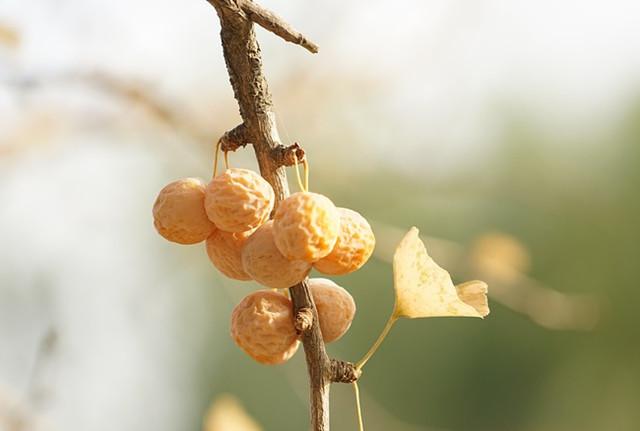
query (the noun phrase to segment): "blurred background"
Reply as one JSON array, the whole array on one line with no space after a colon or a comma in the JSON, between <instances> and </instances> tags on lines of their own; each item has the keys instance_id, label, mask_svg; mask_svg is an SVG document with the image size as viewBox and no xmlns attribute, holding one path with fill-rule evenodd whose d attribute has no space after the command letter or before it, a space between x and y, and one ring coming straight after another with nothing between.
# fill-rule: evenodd
<instances>
[{"instance_id":1,"label":"blurred background","mask_svg":"<svg viewBox=\"0 0 640 431\"><path fill-rule=\"evenodd\" d=\"M459 281L482 278L490 283L491 315L486 319L427 319L399 322L361 379L366 430L511 431L640 430L640 292L637 274L640 232L640 5L637 1L405 0L399 2L263 0L262 4L278 12L321 46L317 56L258 29L283 141L301 143L310 158L311 188L369 218L379 241L373 259L357 273L334 279L354 295L359 309L349 334L328 348L331 356L357 361L378 335L392 308L393 296L390 257L399 238L412 225L419 226L431 255ZM0 0L0 430L200 430L206 417L206 431L307 429L307 381L302 351L282 367L264 367L244 355L227 335L231 308L258 285L225 280L208 262L203 245L180 246L166 242L152 228L151 207L158 191L168 182L187 176L210 177L215 140L240 122L222 57L216 12L203 0L29 0ZM353 394L349 385L335 385L332 390L332 430L356 430ZM233 166L257 168L251 149L230 155Z\"/></svg>"}]
</instances>

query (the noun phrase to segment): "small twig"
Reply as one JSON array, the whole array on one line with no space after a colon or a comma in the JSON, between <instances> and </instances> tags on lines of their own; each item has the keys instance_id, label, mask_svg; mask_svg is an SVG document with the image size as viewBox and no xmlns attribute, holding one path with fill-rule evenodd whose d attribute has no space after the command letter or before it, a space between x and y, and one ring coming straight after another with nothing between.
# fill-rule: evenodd
<instances>
[{"instance_id":1,"label":"small twig","mask_svg":"<svg viewBox=\"0 0 640 431\"><path fill-rule=\"evenodd\" d=\"M220 149L224 152L231 152L236 151L239 147L244 147L249 143L246 135L247 131L244 124L240 124L233 129L227 132L220 138L220 142L221 146Z\"/></svg>"},{"instance_id":2,"label":"small twig","mask_svg":"<svg viewBox=\"0 0 640 431\"><path fill-rule=\"evenodd\" d=\"M271 11L257 4L250 0L206 0L219 11L223 8L246 21L255 23L285 40L303 47L312 53L317 53L319 49L318 46L294 28L283 19Z\"/></svg>"},{"instance_id":3,"label":"small twig","mask_svg":"<svg viewBox=\"0 0 640 431\"><path fill-rule=\"evenodd\" d=\"M287 41L301 46L313 53L317 53L319 49L318 46L292 27L280 17L269 10L249 0L237 0L240 6L250 20Z\"/></svg>"}]
</instances>

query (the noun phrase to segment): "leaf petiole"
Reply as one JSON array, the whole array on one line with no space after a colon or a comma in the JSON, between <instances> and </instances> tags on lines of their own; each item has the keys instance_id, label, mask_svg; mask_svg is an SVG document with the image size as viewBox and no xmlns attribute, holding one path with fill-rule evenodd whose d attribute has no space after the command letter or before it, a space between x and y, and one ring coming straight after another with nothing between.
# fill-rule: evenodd
<instances>
[{"instance_id":1,"label":"leaf petiole","mask_svg":"<svg viewBox=\"0 0 640 431\"><path fill-rule=\"evenodd\" d=\"M361 370L364 366L378 349L388 334L390 330L399 317L396 312L396 307L394 307L394 311L389 318L386 324L378 338L366 354L355 364L356 370Z\"/></svg>"}]
</instances>

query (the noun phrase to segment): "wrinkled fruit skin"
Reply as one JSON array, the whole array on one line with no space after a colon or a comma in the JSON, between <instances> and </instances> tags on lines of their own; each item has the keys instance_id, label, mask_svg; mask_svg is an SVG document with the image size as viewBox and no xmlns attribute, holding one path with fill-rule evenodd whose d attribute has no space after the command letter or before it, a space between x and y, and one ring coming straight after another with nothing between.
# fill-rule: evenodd
<instances>
[{"instance_id":1,"label":"wrinkled fruit skin","mask_svg":"<svg viewBox=\"0 0 640 431\"><path fill-rule=\"evenodd\" d=\"M250 277L259 283L272 288L288 288L304 280L311 268L311 264L301 260L288 260L281 254L275 244L273 234L273 221L268 221L255 231L246 241L242 251L242 262L244 270Z\"/></svg>"},{"instance_id":2,"label":"wrinkled fruit skin","mask_svg":"<svg viewBox=\"0 0 640 431\"><path fill-rule=\"evenodd\" d=\"M329 343L335 341L342 337L348 330L355 315L356 309L356 304L352 297L346 290L330 280L322 278L312 278L308 280L309 289L317 309L320 326L324 342Z\"/></svg>"},{"instance_id":3,"label":"wrinkled fruit skin","mask_svg":"<svg viewBox=\"0 0 640 431\"><path fill-rule=\"evenodd\" d=\"M214 224L208 219L204 208L205 186L198 178L185 178L170 183L161 190L153 206L154 225L159 234L167 240L181 244L194 244L205 240L215 229Z\"/></svg>"},{"instance_id":4,"label":"wrinkled fruit skin","mask_svg":"<svg viewBox=\"0 0 640 431\"><path fill-rule=\"evenodd\" d=\"M253 231L234 233L217 230L206 240L206 248L207 254L211 262L221 273L230 278L243 281L251 280L251 277L244 271L242 263L242 250L245 243Z\"/></svg>"},{"instance_id":5,"label":"wrinkled fruit skin","mask_svg":"<svg viewBox=\"0 0 640 431\"><path fill-rule=\"evenodd\" d=\"M365 218L355 211L344 208L337 208L340 215L340 232L335 245L331 253L313 264L317 270L325 274L336 275L344 275L355 271L364 265L370 257L373 252L375 245L375 237L369 224Z\"/></svg>"},{"instance_id":6,"label":"wrinkled fruit skin","mask_svg":"<svg viewBox=\"0 0 640 431\"><path fill-rule=\"evenodd\" d=\"M340 215L334 204L325 196L309 192L297 192L281 202L274 217L274 236L276 245L282 254L289 259L298 259L310 262L314 262L328 255L332 250L338 237L340 225Z\"/></svg>"},{"instance_id":7,"label":"wrinkled fruit skin","mask_svg":"<svg viewBox=\"0 0 640 431\"><path fill-rule=\"evenodd\" d=\"M246 296L233 310L231 321L231 336L239 347L255 360L263 364L281 364L293 356L299 347L299 343L293 322L292 302L285 296L274 291L261 290Z\"/></svg>"},{"instance_id":8,"label":"wrinkled fruit skin","mask_svg":"<svg viewBox=\"0 0 640 431\"><path fill-rule=\"evenodd\" d=\"M242 232L254 229L264 223L269 217L274 205L275 197L274 192L270 184L257 173L248 169L232 168L217 176L207 186L205 194L205 205L206 213L210 220L220 229L227 232Z\"/></svg>"}]
</instances>

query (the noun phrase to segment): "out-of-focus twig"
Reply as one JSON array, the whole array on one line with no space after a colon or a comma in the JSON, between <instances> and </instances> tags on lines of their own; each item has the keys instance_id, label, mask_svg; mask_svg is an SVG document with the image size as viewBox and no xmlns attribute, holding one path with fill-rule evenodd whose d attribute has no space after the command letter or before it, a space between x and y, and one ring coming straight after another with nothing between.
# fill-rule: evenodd
<instances>
[{"instance_id":1,"label":"out-of-focus twig","mask_svg":"<svg viewBox=\"0 0 640 431\"><path fill-rule=\"evenodd\" d=\"M29 373L27 384L25 391L25 398L28 403L33 406L38 406L41 402L45 394L38 385L41 380L41 374L43 367L47 362L55 353L58 342L58 333L55 328L50 327L42 336L38 344Z\"/></svg>"},{"instance_id":2,"label":"out-of-focus twig","mask_svg":"<svg viewBox=\"0 0 640 431\"><path fill-rule=\"evenodd\" d=\"M38 403L39 394L36 387L39 379L39 372L43 364L55 349L57 341L57 334L55 330L49 329L42 337L36 349L32 365L28 375L27 384L23 394L18 397L12 397L7 389L0 387L0 430L5 431L39 431L45 429L42 421L36 414L37 411L34 406Z\"/></svg>"},{"instance_id":3,"label":"out-of-focus twig","mask_svg":"<svg viewBox=\"0 0 640 431\"><path fill-rule=\"evenodd\" d=\"M48 428L43 423L42 419L30 410L28 406L20 402L17 397L13 396L7 388L0 387L0 430L5 431L42 431Z\"/></svg>"},{"instance_id":4,"label":"out-of-focus twig","mask_svg":"<svg viewBox=\"0 0 640 431\"><path fill-rule=\"evenodd\" d=\"M176 132L187 135L195 141L216 142L217 134L213 131L209 132L188 122L186 118L179 115L178 111L155 95L152 89L146 83L104 73L76 71L71 71L49 75L23 76L12 79L6 79L0 82L8 88L23 92L32 91L54 86L67 85L82 85L99 90L104 91L106 95L116 98L140 108L153 120Z\"/></svg>"},{"instance_id":5,"label":"out-of-focus twig","mask_svg":"<svg viewBox=\"0 0 640 431\"><path fill-rule=\"evenodd\" d=\"M92 73L78 76L82 81L100 88L109 94L120 98L143 109L150 117L159 123L175 131L186 135L195 141L212 143L216 140L215 135L193 125L188 122L175 111L153 94L152 90L147 87L142 83L138 83L127 81L111 75L100 73Z\"/></svg>"}]
</instances>

